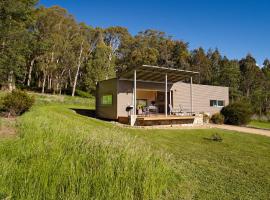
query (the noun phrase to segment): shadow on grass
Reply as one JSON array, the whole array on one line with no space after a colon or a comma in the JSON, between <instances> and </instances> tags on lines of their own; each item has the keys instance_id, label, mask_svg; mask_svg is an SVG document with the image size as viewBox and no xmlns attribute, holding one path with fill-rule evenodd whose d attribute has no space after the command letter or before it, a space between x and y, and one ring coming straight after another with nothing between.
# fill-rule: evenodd
<instances>
[{"instance_id":1,"label":"shadow on grass","mask_svg":"<svg viewBox=\"0 0 270 200\"><path fill-rule=\"evenodd\" d=\"M103 118L97 117L96 112L94 109L83 109L73 108L69 108L74 111L78 114L80 115L89 117L102 120L105 121L110 121L108 122L113 121L115 120L112 120Z\"/></svg>"},{"instance_id":2,"label":"shadow on grass","mask_svg":"<svg viewBox=\"0 0 270 200\"><path fill-rule=\"evenodd\" d=\"M69 109L73 110L78 114L89 117L93 118L97 118L96 115L96 113L94 109L83 109L71 108Z\"/></svg>"}]
</instances>

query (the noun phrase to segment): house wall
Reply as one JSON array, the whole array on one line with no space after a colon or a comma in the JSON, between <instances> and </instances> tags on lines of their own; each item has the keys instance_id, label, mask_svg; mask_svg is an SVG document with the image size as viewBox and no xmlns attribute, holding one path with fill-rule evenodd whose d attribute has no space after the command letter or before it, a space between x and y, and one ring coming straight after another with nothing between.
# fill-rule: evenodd
<instances>
[{"instance_id":1,"label":"house wall","mask_svg":"<svg viewBox=\"0 0 270 200\"><path fill-rule=\"evenodd\" d=\"M128 112L126 110L127 106L132 105L133 91L133 81L112 79L99 82L97 86L96 101L96 112L98 117L110 119L117 119L121 117L128 117ZM202 112L208 112L212 114L220 111L222 109L219 107L210 107L210 100L224 100L227 106L229 102L229 91L227 87L211 86L205 85L193 84L192 90L193 94L193 111L197 113ZM185 109L189 111L191 110L190 97L190 84L181 82L179 82L172 85L168 85L168 91L171 89L173 92L173 104L174 108L178 108L180 104ZM165 87L164 83L152 83L137 81L137 98L143 97L144 92L139 89L153 91L164 91ZM113 104L110 106L101 105L101 96L108 94L113 94Z\"/></svg>"},{"instance_id":2,"label":"house wall","mask_svg":"<svg viewBox=\"0 0 270 200\"><path fill-rule=\"evenodd\" d=\"M126 112L126 108L134 103L132 102L133 94L133 83L129 81L124 81L118 80L118 92L117 96L118 100L117 105L117 113L118 117L128 117L128 112Z\"/></svg>"},{"instance_id":3,"label":"house wall","mask_svg":"<svg viewBox=\"0 0 270 200\"><path fill-rule=\"evenodd\" d=\"M100 82L97 84L96 93L96 113L97 117L116 120L117 118L117 79L108 79L110 80L105 80ZM101 99L103 95L110 95L108 94L112 94L112 105L102 105L101 103Z\"/></svg>"},{"instance_id":4,"label":"house wall","mask_svg":"<svg viewBox=\"0 0 270 200\"><path fill-rule=\"evenodd\" d=\"M192 87L192 96L193 108L193 112L199 113L200 112L207 112L211 114L213 114L219 112L223 108L221 107L210 107L210 100L224 100L225 102L225 106L229 104L229 91L228 87L214 86L207 85L193 84ZM180 82L173 84L172 88L173 92L173 104L174 108L178 108L180 104L184 109L191 111L190 84L181 82Z\"/></svg>"},{"instance_id":5,"label":"house wall","mask_svg":"<svg viewBox=\"0 0 270 200\"><path fill-rule=\"evenodd\" d=\"M156 91L139 90L137 90L137 91L137 99L146 99L147 101L147 105L150 105L151 103L151 101L155 101L156 97Z\"/></svg>"}]
</instances>

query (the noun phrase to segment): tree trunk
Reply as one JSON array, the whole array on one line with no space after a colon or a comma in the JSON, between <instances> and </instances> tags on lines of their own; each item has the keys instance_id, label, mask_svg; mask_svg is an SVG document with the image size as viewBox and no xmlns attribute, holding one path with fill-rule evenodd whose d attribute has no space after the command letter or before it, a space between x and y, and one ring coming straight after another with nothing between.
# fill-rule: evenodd
<instances>
[{"instance_id":1,"label":"tree trunk","mask_svg":"<svg viewBox=\"0 0 270 200\"><path fill-rule=\"evenodd\" d=\"M52 89L52 76L50 75L48 75L48 87L47 85L48 90Z\"/></svg>"},{"instance_id":2,"label":"tree trunk","mask_svg":"<svg viewBox=\"0 0 270 200\"><path fill-rule=\"evenodd\" d=\"M83 49L83 40L81 44L80 52L78 60L77 70L75 76L73 86L72 93L72 97L73 95L74 97L76 88L78 76L81 64L82 55Z\"/></svg>"},{"instance_id":3,"label":"tree trunk","mask_svg":"<svg viewBox=\"0 0 270 200\"><path fill-rule=\"evenodd\" d=\"M8 76L8 87L9 91L11 91L15 89L16 87L15 86L14 75L13 71L10 71L9 75Z\"/></svg>"},{"instance_id":4,"label":"tree trunk","mask_svg":"<svg viewBox=\"0 0 270 200\"><path fill-rule=\"evenodd\" d=\"M105 80L108 80L109 76L110 69L112 58L113 56L111 52L109 55L109 60L107 72L105 78Z\"/></svg>"},{"instance_id":5,"label":"tree trunk","mask_svg":"<svg viewBox=\"0 0 270 200\"><path fill-rule=\"evenodd\" d=\"M57 80L56 87L56 92L60 91L59 90L59 82Z\"/></svg>"},{"instance_id":6,"label":"tree trunk","mask_svg":"<svg viewBox=\"0 0 270 200\"><path fill-rule=\"evenodd\" d=\"M38 76L38 88L42 87L41 86L41 78L42 77Z\"/></svg>"},{"instance_id":7,"label":"tree trunk","mask_svg":"<svg viewBox=\"0 0 270 200\"><path fill-rule=\"evenodd\" d=\"M30 65L28 75L27 86L29 87L31 83L31 77L33 76L31 76L34 63L35 59L32 59L30 63Z\"/></svg>"},{"instance_id":8,"label":"tree trunk","mask_svg":"<svg viewBox=\"0 0 270 200\"><path fill-rule=\"evenodd\" d=\"M71 71L69 68L68 75L69 80L68 81L70 82L67 82L67 86L69 86L73 85L72 76L71 75ZM67 87L66 88L67 90Z\"/></svg>"},{"instance_id":9,"label":"tree trunk","mask_svg":"<svg viewBox=\"0 0 270 200\"><path fill-rule=\"evenodd\" d=\"M248 88L247 87L246 96L247 97L249 97L250 93L250 89Z\"/></svg>"},{"instance_id":10,"label":"tree trunk","mask_svg":"<svg viewBox=\"0 0 270 200\"><path fill-rule=\"evenodd\" d=\"M62 92L63 79L63 76L65 72L65 68L64 71L63 69L59 78L58 76L58 81L59 91L60 96Z\"/></svg>"},{"instance_id":11,"label":"tree trunk","mask_svg":"<svg viewBox=\"0 0 270 200\"><path fill-rule=\"evenodd\" d=\"M44 73L44 75L42 85L42 92L43 94L45 90L46 78L46 73Z\"/></svg>"}]
</instances>

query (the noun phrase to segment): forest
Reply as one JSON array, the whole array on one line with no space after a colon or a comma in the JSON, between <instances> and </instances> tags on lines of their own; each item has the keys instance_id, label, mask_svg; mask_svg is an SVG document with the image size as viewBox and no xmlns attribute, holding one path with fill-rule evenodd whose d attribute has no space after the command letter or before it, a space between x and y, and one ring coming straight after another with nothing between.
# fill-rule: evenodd
<instances>
[{"instance_id":1,"label":"forest","mask_svg":"<svg viewBox=\"0 0 270 200\"><path fill-rule=\"evenodd\" d=\"M37 0L6 0L0 2L0 88L12 90L18 88L45 93L76 95L76 91L83 91L94 95L96 83L101 80L115 77L118 71L144 64L154 65L172 68L197 71L201 74L196 78L195 83L226 86L230 88L230 102L242 100L247 101L252 105L254 112L261 114L269 113L270 105L270 61L266 58L262 66L258 66L254 57L249 52L242 60L230 59L220 53L218 49L204 49L200 47L196 49L190 49L188 42L176 39L162 31L148 29L139 32L135 35L130 34L127 28L116 26L104 28L96 27L83 23L79 23L67 10L58 6L48 7L39 6Z\"/></svg>"}]
</instances>

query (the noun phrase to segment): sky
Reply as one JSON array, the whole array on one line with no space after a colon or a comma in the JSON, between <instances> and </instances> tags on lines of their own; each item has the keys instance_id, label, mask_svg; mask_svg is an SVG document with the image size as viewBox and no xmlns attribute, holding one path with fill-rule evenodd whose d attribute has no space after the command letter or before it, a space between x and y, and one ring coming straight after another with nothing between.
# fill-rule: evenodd
<instances>
[{"instance_id":1,"label":"sky","mask_svg":"<svg viewBox=\"0 0 270 200\"><path fill-rule=\"evenodd\" d=\"M211 48L213 49L218 48L221 53L231 59L240 59L251 53L256 59L258 64L261 66L265 58L270 58L270 1L266 0L135 0L94 0L40 0L40 4L49 7L54 5L58 5L68 10L75 18L79 22L83 22L94 27L100 27L105 28L111 26L122 26L127 27L130 33L134 35L140 31L148 29L153 29L166 32L167 35L171 36L175 39L182 40L189 43L190 50L200 47L207 49Z\"/></svg>"}]
</instances>

